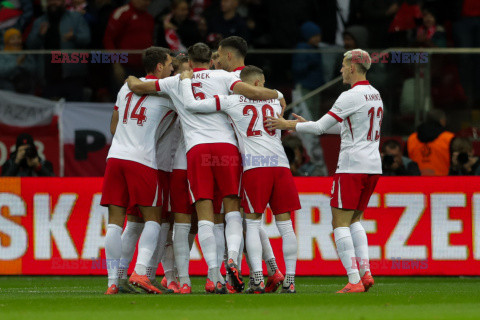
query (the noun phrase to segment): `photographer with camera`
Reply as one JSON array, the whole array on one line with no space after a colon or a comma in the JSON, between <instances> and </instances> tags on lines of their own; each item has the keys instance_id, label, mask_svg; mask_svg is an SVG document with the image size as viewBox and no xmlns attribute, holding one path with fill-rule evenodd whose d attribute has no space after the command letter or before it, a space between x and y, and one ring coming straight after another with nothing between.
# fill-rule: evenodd
<instances>
[{"instance_id":1,"label":"photographer with camera","mask_svg":"<svg viewBox=\"0 0 480 320\"><path fill-rule=\"evenodd\" d=\"M452 143L452 153L451 164L449 172L449 175L480 175L480 158L474 155L474 152L472 142L467 138L455 138Z\"/></svg>"},{"instance_id":2,"label":"photographer with camera","mask_svg":"<svg viewBox=\"0 0 480 320\"><path fill-rule=\"evenodd\" d=\"M383 143L381 150L382 166L383 176L418 176L421 174L417 163L407 157L403 156L402 147L398 141L394 140L388 140Z\"/></svg>"},{"instance_id":3,"label":"photographer with camera","mask_svg":"<svg viewBox=\"0 0 480 320\"><path fill-rule=\"evenodd\" d=\"M32 136L24 133L17 136L16 148L2 168L2 176L32 177L40 176L42 177L54 175L53 171L53 167L50 161L42 159L39 157L37 149L34 144Z\"/></svg>"}]
</instances>

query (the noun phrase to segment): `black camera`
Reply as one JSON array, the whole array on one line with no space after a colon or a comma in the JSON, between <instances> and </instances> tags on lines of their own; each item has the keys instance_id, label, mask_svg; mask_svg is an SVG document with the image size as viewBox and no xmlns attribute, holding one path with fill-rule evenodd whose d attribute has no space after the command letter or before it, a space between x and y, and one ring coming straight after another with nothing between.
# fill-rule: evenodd
<instances>
[{"instance_id":1,"label":"black camera","mask_svg":"<svg viewBox=\"0 0 480 320\"><path fill-rule=\"evenodd\" d=\"M37 157L38 153L36 148L33 146L29 146L25 151L25 157L30 159L33 158Z\"/></svg>"},{"instance_id":2,"label":"black camera","mask_svg":"<svg viewBox=\"0 0 480 320\"><path fill-rule=\"evenodd\" d=\"M466 152L462 152L458 154L457 159L458 163L461 165L463 165L469 162L469 156Z\"/></svg>"},{"instance_id":3,"label":"black camera","mask_svg":"<svg viewBox=\"0 0 480 320\"><path fill-rule=\"evenodd\" d=\"M394 161L394 156L390 155L384 155L383 160L383 164L385 168L389 168L393 165Z\"/></svg>"}]
</instances>

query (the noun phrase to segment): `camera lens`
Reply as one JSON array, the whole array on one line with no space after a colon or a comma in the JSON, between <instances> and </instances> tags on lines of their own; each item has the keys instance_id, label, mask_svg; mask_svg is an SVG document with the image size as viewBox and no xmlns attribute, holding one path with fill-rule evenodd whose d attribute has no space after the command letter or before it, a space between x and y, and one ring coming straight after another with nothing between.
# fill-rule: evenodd
<instances>
[{"instance_id":1,"label":"camera lens","mask_svg":"<svg viewBox=\"0 0 480 320\"><path fill-rule=\"evenodd\" d=\"M383 158L383 163L385 167L389 167L393 165L394 161L394 157L391 155L385 155Z\"/></svg>"},{"instance_id":2,"label":"camera lens","mask_svg":"<svg viewBox=\"0 0 480 320\"><path fill-rule=\"evenodd\" d=\"M468 164L469 158L469 157L467 153L466 152L462 152L458 154L457 159L458 163L462 165L466 164L467 162Z\"/></svg>"}]
</instances>

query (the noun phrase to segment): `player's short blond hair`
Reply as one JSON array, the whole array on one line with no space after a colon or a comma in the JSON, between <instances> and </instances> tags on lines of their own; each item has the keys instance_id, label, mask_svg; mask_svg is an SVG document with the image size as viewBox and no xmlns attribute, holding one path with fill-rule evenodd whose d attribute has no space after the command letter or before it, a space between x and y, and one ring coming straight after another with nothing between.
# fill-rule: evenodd
<instances>
[{"instance_id":1,"label":"player's short blond hair","mask_svg":"<svg viewBox=\"0 0 480 320\"><path fill-rule=\"evenodd\" d=\"M349 63L354 63L358 65L359 67L359 71L364 74L370 69L371 65L371 58L368 52L365 51L361 49L355 49L345 52L344 56Z\"/></svg>"}]
</instances>

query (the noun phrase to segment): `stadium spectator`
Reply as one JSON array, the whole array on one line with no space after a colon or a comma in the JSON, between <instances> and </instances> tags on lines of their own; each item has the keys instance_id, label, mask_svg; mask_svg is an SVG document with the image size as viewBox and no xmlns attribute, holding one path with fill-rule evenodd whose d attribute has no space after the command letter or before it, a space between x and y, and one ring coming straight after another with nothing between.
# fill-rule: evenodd
<instances>
[{"instance_id":1,"label":"stadium spectator","mask_svg":"<svg viewBox=\"0 0 480 320\"><path fill-rule=\"evenodd\" d=\"M171 12L157 20L158 26L156 32L156 42L158 46L167 47L174 51L180 51L185 52L187 48L196 43L201 41L201 38L197 23L189 18L189 5L187 0L173 0L171 7Z\"/></svg>"},{"instance_id":2,"label":"stadium spectator","mask_svg":"<svg viewBox=\"0 0 480 320\"><path fill-rule=\"evenodd\" d=\"M34 177L39 176L45 177L54 175L53 171L53 167L50 161L40 158L32 136L28 134L24 133L17 136L15 151L11 154L9 159L5 163L2 168L2 176Z\"/></svg>"},{"instance_id":3,"label":"stadium spectator","mask_svg":"<svg viewBox=\"0 0 480 320\"><path fill-rule=\"evenodd\" d=\"M33 93L34 85L34 73L36 66L34 58L30 55L20 54L0 54L0 89L19 92L20 93ZM4 51L20 51L23 49L21 31L14 28L9 28L4 34Z\"/></svg>"},{"instance_id":4,"label":"stadium spectator","mask_svg":"<svg viewBox=\"0 0 480 320\"><path fill-rule=\"evenodd\" d=\"M462 1L452 1L453 26L453 35L455 47L468 48L480 48L480 8L478 0L464 0ZM458 56L459 58L459 71L462 85L468 98L468 105L475 108L480 102L480 80L477 75L480 74L480 56L477 54L462 54Z\"/></svg>"},{"instance_id":5,"label":"stadium spectator","mask_svg":"<svg viewBox=\"0 0 480 320\"><path fill-rule=\"evenodd\" d=\"M301 95L304 96L313 90L319 87L325 83L323 71L322 56L319 52L317 53L297 53L293 55L292 71L297 89L301 91ZM315 23L308 21L301 26L301 32L303 39L303 41L297 44L296 49L302 50L309 49L317 49L321 41L321 30ZM305 101L314 120L320 116L320 97L318 94Z\"/></svg>"},{"instance_id":6,"label":"stadium spectator","mask_svg":"<svg viewBox=\"0 0 480 320\"><path fill-rule=\"evenodd\" d=\"M421 20L422 16L420 5L418 0L402 0L398 10L393 20L389 27L388 31L392 39L392 44L396 46L407 46L412 41L410 41L414 36L414 32L417 26L417 22Z\"/></svg>"},{"instance_id":7,"label":"stadium spectator","mask_svg":"<svg viewBox=\"0 0 480 320\"><path fill-rule=\"evenodd\" d=\"M221 0L221 14L213 16L208 22L209 30L209 34L220 34L224 38L232 36L238 36L248 40L248 31L245 19L240 16L238 12L239 0Z\"/></svg>"},{"instance_id":8,"label":"stadium spectator","mask_svg":"<svg viewBox=\"0 0 480 320\"><path fill-rule=\"evenodd\" d=\"M90 26L91 32L91 48L95 49L99 49L104 47L103 42L104 35L106 31L110 16L115 9L115 7L112 2L112 0L95 0L92 4L87 7L87 11L90 16L91 20L87 20Z\"/></svg>"},{"instance_id":9,"label":"stadium spectator","mask_svg":"<svg viewBox=\"0 0 480 320\"><path fill-rule=\"evenodd\" d=\"M388 29L396 12L398 11L399 6L397 0L363 0L359 9L359 17L363 24L367 29L370 35L372 35L370 42L370 48L383 48L388 47Z\"/></svg>"},{"instance_id":10,"label":"stadium spectator","mask_svg":"<svg viewBox=\"0 0 480 320\"><path fill-rule=\"evenodd\" d=\"M364 47L368 47L369 41L369 34L367 28L363 26L359 25L354 25L349 27L345 30L343 34L344 48L346 50L351 50L357 48Z\"/></svg>"},{"instance_id":11,"label":"stadium spectator","mask_svg":"<svg viewBox=\"0 0 480 320\"><path fill-rule=\"evenodd\" d=\"M291 151L293 151L294 158L290 161L289 159L292 175L297 176L320 176L324 175L321 167L309 161L306 151L304 147L301 139L296 135L287 135L282 139L282 143L285 149L291 149L287 151L287 156L290 160L291 155Z\"/></svg>"},{"instance_id":12,"label":"stadium spectator","mask_svg":"<svg viewBox=\"0 0 480 320\"><path fill-rule=\"evenodd\" d=\"M78 13L82 14L82 15L86 13L87 5L88 5L86 0L66 0L66 6L67 10L72 11L78 12Z\"/></svg>"},{"instance_id":13,"label":"stadium spectator","mask_svg":"<svg viewBox=\"0 0 480 320\"><path fill-rule=\"evenodd\" d=\"M154 19L147 11L149 5L152 0L130 0L129 3L115 10L109 20L103 40L104 48L108 50L142 50L153 45L154 29ZM124 64L117 63L113 65L115 81L121 85L128 74L141 76L144 72L141 60L141 55L128 55L128 63Z\"/></svg>"},{"instance_id":14,"label":"stadium spectator","mask_svg":"<svg viewBox=\"0 0 480 320\"><path fill-rule=\"evenodd\" d=\"M446 176L449 171L451 155L450 154L450 147L454 134L445 129L446 123L446 116L444 112L440 110L430 110L426 117L426 121L419 126L416 132L410 135L407 141L407 149L409 157L418 164L420 171L423 176Z\"/></svg>"},{"instance_id":15,"label":"stadium spectator","mask_svg":"<svg viewBox=\"0 0 480 320\"><path fill-rule=\"evenodd\" d=\"M0 8L0 29L2 33L6 30L12 27L16 28L23 31L33 16L33 5L31 0L10 0L6 1L2 1Z\"/></svg>"},{"instance_id":16,"label":"stadium spectator","mask_svg":"<svg viewBox=\"0 0 480 320\"><path fill-rule=\"evenodd\" d=\"M470 139L466 138L462 138L456 137L452 142L452 151L451 164L449 172L449 175L480 175L480 158L474 155L473 145Z\"/></svg>"},{"instance_id":17,"label":"stadium spectator","mask_svg":"<svg viewBox=\"0 0 480 320\"><path fill-rule=\"evenodd\" d=\"M402 156L403 153L401 144L397 141L392 139L384 142L381 149L382 165L383 176L420 176L421 174L417 163L405 156Z\"/></svg>"},{"instance_id":18,"label":"stadium spectator","mask_svg":"<svg viewBox=\"0 0 480 320\"><path fill-rule=\"evenodd\" d=\"M423 24L417 28L415 44L422 47L446 47L446 36L445 29L441 26L437 24L436 15L433 10L425 7L422 11L423 15Z\"/></svg>"},{"instance_id":19,"label":"stadium spectator","mask_svg":"<svg viewBox=\"0 0 480 320\"><path fill-rule=\"evenodd\" d=\"M65 0L47 0L47 12L39 18L35 20L27 41L28 48L33 49L62 50L77 49L86 48L90 41L90 32L87 24L80 13L74 12L66 11L65 6ZM79 89L83 87L85 77L87 70L85 64L77 63L52 63L52 55L45 55L39 59L44 66L43 71L45 81L44 96L50 98L59 98L63 96L68 100L79 101L83 100L83 90Z\"/></svg>"}]
</instances>

